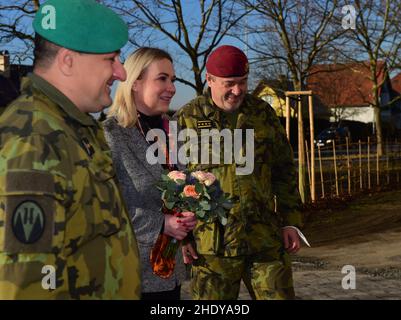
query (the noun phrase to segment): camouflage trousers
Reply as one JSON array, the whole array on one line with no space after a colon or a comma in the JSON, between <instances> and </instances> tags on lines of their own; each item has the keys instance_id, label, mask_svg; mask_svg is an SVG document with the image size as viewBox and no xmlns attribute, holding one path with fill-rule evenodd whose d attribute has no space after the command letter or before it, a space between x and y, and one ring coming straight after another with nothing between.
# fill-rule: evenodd
<instances>
[{"instance_id":1,"label":"camouflage trousers","mask_svg":"<svg viewBox=\"0 0 401 320\"><path fill-rule=\"evenodd\" d=\"M199 258L193 263L191 271L191 282L192 298L195 300L233 300L238 299L241 279L243 280L253 300L269 300L294 299L295 295L293 285L290 256L281 249L274 252L268 252L255 254L247 256L229 257L223 257L211 255L199 255Z\"/></svg>"}]
</instances>

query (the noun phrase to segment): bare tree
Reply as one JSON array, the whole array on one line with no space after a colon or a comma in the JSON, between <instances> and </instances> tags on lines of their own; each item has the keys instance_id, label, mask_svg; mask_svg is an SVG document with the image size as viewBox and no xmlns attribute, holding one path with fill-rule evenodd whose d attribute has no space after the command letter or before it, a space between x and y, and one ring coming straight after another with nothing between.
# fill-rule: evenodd
<instances>
[{"instance_id":1,"label":"bare tree","mask_svg":"<svg viewBox=\"0 0 401 320\"><path fill-rule=\"evenodd\" d=\"M33 0L34 4L35 11L37 11L39 9L40 5L40 4L39 0Z\"/></svg>"},{"instance_id":2,"label":"bare tree","mask_svg":"<svg viewBox=\"0 0 401 320\"><path fill-rule=\"evenodd\" d=\"M173 48L176 65L180 67L180 72L177 80L193 88L197 94L202 94L205 85L202 75L204 71L207 58L211 51L218 46L227 35L229 31L235 29L238 23L249 11L244 10L232 0L205 0L190 2L179 0L99 0L121 14L130 27L130 44L135 47L146 45ZM11 52L14 60L32 59L33 31L30 25L34 15L42 2L38 0L15 0L11 5L9 0L0 0L0 45L7 45L7 49Z\"/></svg>"},{"instance_id":3,"label":"bare tree","mask_svg":"<svg viewBox=\"0 0 401 320\"><path fill-rule=\"evenodd\" d=\"M6 49L11 51L13 59L22 60L31 59L31 52L33 45L33 31L30 24L36 11L37 11L40 5L39 0L17 0L13 1L5 0L0 0L0 45L7 45Z\"/></svg>"},{"instance_id":4,"label":"bare tree","mask_svg":"<svg viewBox=\"0 0 401 320\"><path fill-rule=\"evenodd\" d=\"M370 78L372 82L372 99L371 104L374 109L376 134L378 151L380 155L383 153L382 140L383 142L382 131L381 111L384 106L392 103L391 99L385 99L388 101L381 101L381 97L380 93L390 74L396 67L400 68L401 39L399 14L401 9L401 0L367 0L361 1L357 0L355 1L346 1L347 4L355 6L355 28L348 31L347 38L357 45L364 58L368 60L367 66L370 72ZM351 61L354 57L347 56ZM385 62L385 68L381 67ZM362 56L357 55L358 59Z\"/></svg>"},{"instance_id":5,"label":"bare tree","mask_svg":"<svg viewBox=\"0 0 401 320\"><path fill-rule=\"evenodd\" d=\"M206 83L202 76L204 71L207 58L211 51L218 46L227 35L229 31L234 29L239 21L250 11L238 6L234 0L203 0L184 3L180 0L129 0L111 1L105 0L104 2L121 14L130 26L130 41L135 46L160 44L164 46L171 46L179 52L178 63L186 69L179 74L177 80L193 88L197 94L202 94ZM192 76L187 76L189 71Z\"/></svg>"},{"instance_id":6,"label":"bare tree","mask_svg":"<svg viewBox=\"0 0 401 320\"><path fill-rule=\"evenodd\" d=\"M322 1L308 0L241 0L247 8L254 9L253 14L257 17L252 21L258 21L258 25L250 23L247 28L251 35L253 40L250 45L250 49L256 54L255 60L266 70L266 66L281 66L280 70L287 69L295 90L302 90L305 85L305 81L312 66L319 59L327 59L331 43L343 34L345 30L334 28L332 23L338 2L337 0L326 0Z\"/></svg>"}]
</instances>

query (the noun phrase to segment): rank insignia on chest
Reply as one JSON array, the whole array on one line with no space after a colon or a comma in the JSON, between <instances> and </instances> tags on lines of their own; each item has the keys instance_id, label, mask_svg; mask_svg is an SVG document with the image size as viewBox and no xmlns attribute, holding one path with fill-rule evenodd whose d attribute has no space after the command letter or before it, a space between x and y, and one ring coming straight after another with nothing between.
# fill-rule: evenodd
<instances>
[{"instance_id":1,"label":"rank insignia on chest","mask_svg":"<svg viewBox=\"0 0 401 320\"><path fill-rule=\"evenodd\" d=\"M207 129L212 128L212 121L208 120L204 120L202 121L197 121L197 129Z\"/></svg>"},{"instance_id":2,"label":"rank insignia on chest","mask_svg":"<svg viewBox=\"0 0 401 320\"><path fill-rule=\"evenodd\" d=\"M87 138L82 138L81 141L85 150L88 155L92 158L92 157L95 152L94 148L92 146Z\"/></svg>"}]
</instances>

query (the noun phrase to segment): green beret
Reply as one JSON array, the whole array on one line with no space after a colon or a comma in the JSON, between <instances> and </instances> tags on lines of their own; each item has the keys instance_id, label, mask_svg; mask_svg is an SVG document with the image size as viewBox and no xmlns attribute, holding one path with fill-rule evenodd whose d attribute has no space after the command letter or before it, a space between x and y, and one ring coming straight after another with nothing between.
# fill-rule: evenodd
<instances>
[{"instance_id":1,"label":"green beret","mask_svg":"<svg viewBox=\"0 0 401 320\"><path fill-rule=\"evenodd\" d=\"M92 0L49 0L41 5L33 21L33 27L35 32L47 40L65 48L81 52L90 53L110 53L120 49L128 42L128 28L124 21L112 10Z\"/></svg>"}]
</instances>

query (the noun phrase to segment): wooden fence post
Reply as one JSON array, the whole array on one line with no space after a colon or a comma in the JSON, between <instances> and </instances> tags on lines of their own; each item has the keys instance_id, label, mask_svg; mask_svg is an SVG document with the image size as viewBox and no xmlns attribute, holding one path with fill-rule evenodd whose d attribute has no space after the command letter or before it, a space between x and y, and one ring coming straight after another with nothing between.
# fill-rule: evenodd
<instances>
[{"instance_id":1,"label":"wooden fence post","mask_svg":"<svg viewBox=\"0 0 401 320\"><path fill-rule=\"evenodd\" d=\"M387 176L386 174L387 178L387 185L391 184L390 183L390 177L389 160L389 144L387 140L386 149L386 166Z\"/></svg>"},{"instance_id":2,"label":"wooden fence post","mask_svg":"<svg viewBox=\"0 0 401 320\"><path fill-rule=\"evenodd\" d=\"M311 148L310 146L311 176L311 199L313 203L316 199L316 195L315 176L315 157L314 136L314 124L313 103L313 97L311 93L308 97L309 107L309 111L310 133L310 140Z\"/></svg>"},{"instance_id":3,"label":"wooden fence post","mask_svg":"<svg viewBox=\"0 0 401 320\"><path fill-rule=\"evenodd\" d=\"M306 203L305 177L305 164L304 141L303 119L302 112L302 103L301 96L298 96L298 181L299 181L298 185L302 203Z\"/></svg>"},{"instance_id":4,"label":"wooden fence post","mask_svg":"<svg viewBox=\"0 0 401 320\"><path fill-rule=\"evenodd\" d=\"M346 144L347 160L347 164L348 182L348 194L351 195L351 168L350 163L349 146L349 139L350 138L346 137Z\"/></svg>"},{"instance_id":5,"label":"wooden fence post","mask_svg":"<svg viewBox=\"0 0 401 320\"><path fill-rule=\"evenodd\" d=\"M321 182L322 198L326 197L325 196L324 181L323 169L322 168L321 153L320 146L318 146L318 154L319 160L320 174Z\"/></svg>"},{"instance_id":6,"label":"wooden fence post","mask_svg":"<svg viewBox=\"0 0 401 320\"><path fill-rule=\"evenodd\" d=\"M335 141L334 138L332 142L333 148L333 157L335 173L335 182L336 192L337 198L339 195L338 178L337 168L336 157Z\"/></svg>"},{"instance_id":7,"label":"wooden fence post","mask_svg":"<svg viewBox=\"0 0 401 320\"><path fill-rule=\"evenodd\" d=\"M398 170L398 165L396 165L397 177L397 183L398 185L400 181L399 168ZM395 140L396 146L397 151L399 151L399 145L397 139ZM399 152L397 152L396 155L396 159L399 159Z\"/></svg>"},{"instance_id":8,"label":"wooden fence post","mask_svg":"<svg viewBox=\"0 0 401 320\"><path fill-rule=\"evenodd\" d=\"M359 170L360 180L359 178L360 182L360 190L364 189L363 188L363 181L362 164L362 155L361 144L361 140L358 141L359 147Z\"/></svg>"},{"instance_id":9,"label":"wooden fence post","mask_svg":"<svg viewBox=\"0 0 401 320\"><path fill-rule=\"evenodd\" d=\"M290 109L290 97L288 96L286 96L286 132L288 140L290 141L290 118L291 114Z\"/></svg>"},{"instance_id":10,"label":"wooden fence post","mask_svg":"<svg viewBox=\"0 0 401 320\"><path fill-rule=\"evenodd\" d=\"M307 163L307 169L309 185L310 192L312 195L312 190L311 175L310 166L309 153L308 142L309 141L305 140L305 151ZM313 203L313 200L312 201Z\"/></svg>"},{"instance_id":11,"label":"wooden fence post","mask_svg":"<svg viewBox=\"0 0 401 320\"><path fill-rule=\"evenodd\" d=\"M379 149L377 144L376 147L376 184L378 188L380 185L380 155L378 151Z\"/></svg>"},{"instance_id":12,"label":"wooden fence post","mask_svg":"<svg viewBox=\"0 0 401 320\"><path fill-rule=\"evenodd\" d=\"M370 138L368 135L367 146L367 159L368 175L368 188L370 191L371 187L371 180L370 163Z\"/></svg>"}]
</instances>

